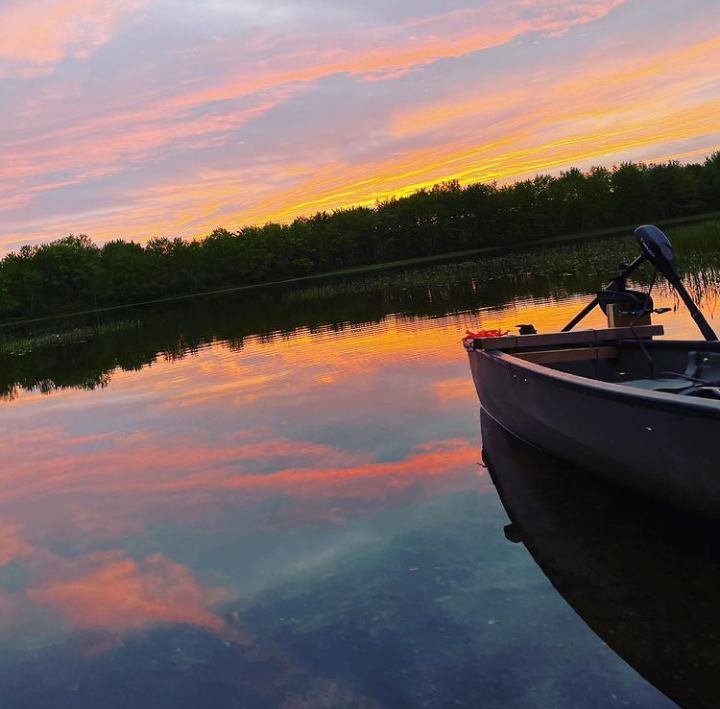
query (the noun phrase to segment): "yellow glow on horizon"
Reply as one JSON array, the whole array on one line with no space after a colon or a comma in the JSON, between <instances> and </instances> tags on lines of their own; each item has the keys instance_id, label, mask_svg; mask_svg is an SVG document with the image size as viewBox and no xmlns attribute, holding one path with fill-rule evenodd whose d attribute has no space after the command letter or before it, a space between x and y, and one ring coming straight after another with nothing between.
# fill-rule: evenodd
<instances>
[{"instance_id":1,"label":"yellow glow on horizon","mask_svg":"<svg viewBox=\"0 0 720 709\"><path fill-rule=\"evenodd\" d=\"M611 154L664 142L677 141L710 135L720 131L720 99L713 99L701 105L682 109L653 121L650 125L641 117L626 121L623 126L601 133L588 132L569 136L514 150L497 150L527 141L528 137L523 131L491 143L476 145L456 153L448 151L427 162L423 158L432 158L435 150L419 151L401 160L379 163L363 170L377 175L371 182L373 190L367 192L368 178L351 170L344 172L345 180L349 180L340 193L330 187L337 172L330 170L289 193L273 196L273 201L292 205L274 210L269 202L262 203L242 222L285 221L309 211L325 211L355 205L373 205L377 199L406 196L441 181L458 179L462 182L504 182L598 159ZM301 201L295 201L301 191L307 196ZM674 153L662 158L675 158Z\"/></svg>"}]
</instances>

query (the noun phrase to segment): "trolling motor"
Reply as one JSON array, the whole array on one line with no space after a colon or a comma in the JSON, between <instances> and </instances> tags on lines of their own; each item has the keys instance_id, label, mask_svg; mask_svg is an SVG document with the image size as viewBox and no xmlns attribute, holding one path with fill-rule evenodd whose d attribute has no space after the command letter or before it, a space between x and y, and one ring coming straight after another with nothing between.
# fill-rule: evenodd
<instances>
[{"instance_id":1,"label":"trolling motor","mask_svg":"<svg viewBox=\"0 0 720 709\"><path fill-rule=\"evenodd\" d=\"M651 325L651 315L669 312L672 308L655 308L651 294L627 289L607 289L599 291L597 296L599 305L608 319L609 327L633 325Z\"/></svg>"},{"instance_id":2,"label":"trolling motor","mask_svg":"<svg viewBox=\"0 0 720 709\"><path fill-rule=\"evenodd\" d=\"M687 291L677 270L673 248L667 236L655 226L645 225L635 230L635 237L638 242L641 253L630 265L624 267L621 273L582 310L562 331L570 331L599 304L606 311L611 304L617 304L626 308L624 314L636 317L655 312L665 312L666 309L654 310L650 295L626 289L626 281L642 264L648 261L667 278L685 304L706 340L718 340L717 336Z\"/></svg>"}]
</instances>

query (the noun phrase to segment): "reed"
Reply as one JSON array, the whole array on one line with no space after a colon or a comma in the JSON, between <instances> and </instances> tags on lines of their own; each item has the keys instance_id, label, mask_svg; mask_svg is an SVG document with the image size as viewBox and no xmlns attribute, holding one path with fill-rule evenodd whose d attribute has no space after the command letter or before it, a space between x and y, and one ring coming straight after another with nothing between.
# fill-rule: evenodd
<instances>
[{"instance_id":1,"label":"reed","mask_svg":"<svg viewBox=\"0 0 720 709\"><path fill-rule=\"evenodd\" d=\"M668 235L675 249L678 254L689 253L715 253L720 254L720 221L712 221L674 228L668 231Z\"/></svg>"}]
</instances>

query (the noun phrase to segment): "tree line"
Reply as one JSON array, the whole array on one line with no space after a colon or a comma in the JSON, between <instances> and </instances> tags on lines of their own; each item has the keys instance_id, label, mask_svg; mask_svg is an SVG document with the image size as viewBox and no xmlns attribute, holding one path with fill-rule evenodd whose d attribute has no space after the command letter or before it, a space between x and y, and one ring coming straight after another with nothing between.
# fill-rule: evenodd
<instances>
[{"instance_id":1,"label":"tree line","mask_svg":"<svg viewBox=\"0 0 720 709\"><path fill-rule=\"evenodd\" d=\"M290 341L297 332L319 333L379 323L391 313L407 318L430 318L470 312L480 313L480 308L499 307L515 299L561 297L595 291L634 245L617 240L611 249L607 243L557 247L538 253L525 253L494 257L483 262L488 266L478 273L475 262L464 262L350 280L286 289L258 289L145 306L140 317L136 311L120 310L92 316L73 316L63 321L63 330L57 331L57 323L32 323L0 335L0 400L15 398L21 390L49 393L57 389L70 388L98 389L109 385L115 371L137 371L160 359L177 361L211 343L221 342L232 351L242 352L248 339L266 342Z\"/></svg>"},{"instance_id":2,"label":"tree line","mask_svg":"<svg viewBox=\"0 0 720 709\"><path fill-rule=\"evenodd\" d=\"M476 183L462 187L458 181L445 182L404 197L378 201L374 207L352 207L295 219L292 223L244 227L236 231L217 229L204 239L154 238L144 245L119 239L97 246L86 235L72 235L43 245L25 246L0 260L0 319L29 318L87 308L105 307L221 288L246 285L393 261L493 246L510 245L561 235L720 211L720 151L700 163L682 164L676 161L655 164L627 163L611 168L595 167L586 172L573 168L556 176L544 175L507 185Z\"/></svg>"}]
</instances>

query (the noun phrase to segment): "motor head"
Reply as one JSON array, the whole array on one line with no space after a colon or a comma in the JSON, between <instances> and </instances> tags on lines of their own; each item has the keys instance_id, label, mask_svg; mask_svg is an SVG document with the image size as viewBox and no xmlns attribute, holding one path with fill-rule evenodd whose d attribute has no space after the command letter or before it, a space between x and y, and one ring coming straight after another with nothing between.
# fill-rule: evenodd
<instances>
[{"instance_id":1,"label":"motor head","mask_svg":"<svg viewBox=\"0 0 720 709\"><path fill-rule=\"evenodd\" d=\"M680 280L675 260L673 248L667 236L658 228L652 225L647 225L636 228L635 236L645 257L669 280L674 283Z\"/></svg>"}]
</instances>

